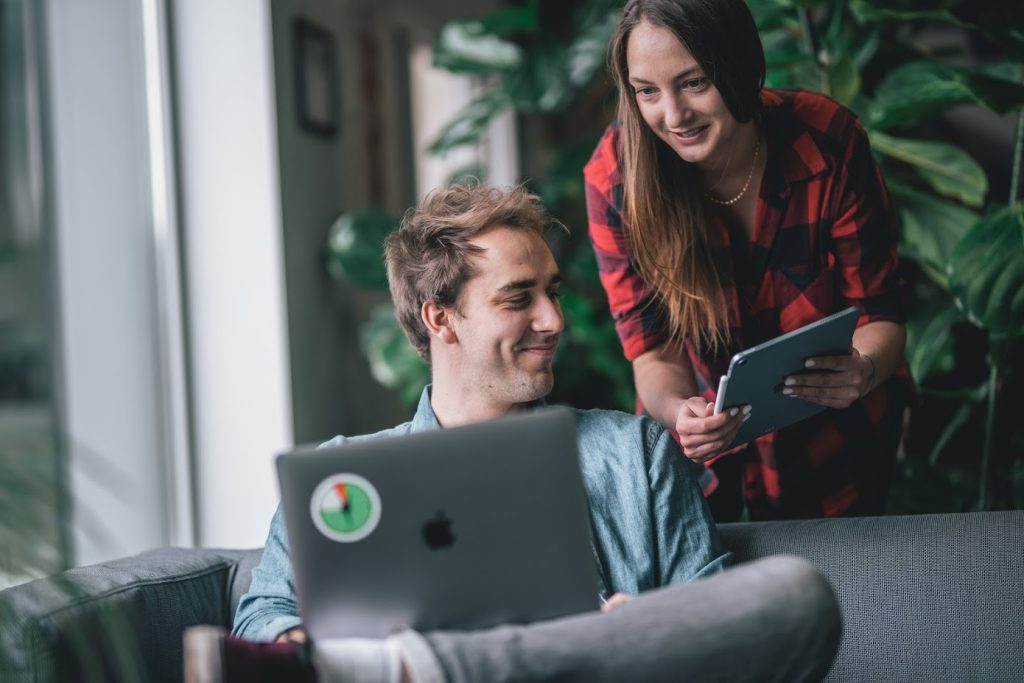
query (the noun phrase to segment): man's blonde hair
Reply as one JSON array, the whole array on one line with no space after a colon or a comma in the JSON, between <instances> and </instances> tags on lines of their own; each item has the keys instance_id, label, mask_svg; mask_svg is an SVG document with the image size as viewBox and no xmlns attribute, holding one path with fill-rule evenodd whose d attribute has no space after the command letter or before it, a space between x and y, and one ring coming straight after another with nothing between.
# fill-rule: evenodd
<instances>
[{"instance_id":1,"label":"man's blonde hair","mask_svg":"<svg viewBox=\"0 0 1024 683\"><path fill-rule=\"evenodd\" d=\"M421 317L423 303L431 301L441 306L455 307L463 284L474 275L470 257L482 250L469 241L486 230L497 227L533 231L543 236L550 219L538 198L521 186L508 189L479 184L453 186L433 191L421 202L406 213L400 227L385 240L385 256L390 292L397 319L412 344L423 358L429 362L429 333Z\"/></svg>"}]
</instances>

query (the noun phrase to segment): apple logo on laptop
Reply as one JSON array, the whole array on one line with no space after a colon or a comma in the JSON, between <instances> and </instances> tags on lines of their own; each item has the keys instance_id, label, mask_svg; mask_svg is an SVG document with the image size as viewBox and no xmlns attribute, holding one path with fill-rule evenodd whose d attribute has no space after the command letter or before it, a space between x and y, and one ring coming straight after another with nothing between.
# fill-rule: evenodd
<instances>
[{"instance_id":1,"label":"apple logo on laptop","mask_svg":"<svg viewBox=\"0 0 1024 683\"><path fill-rule=\"evenodd\" d=\"M422 525L422 535L427 546L433 550L449 547L455 542L455 537L451 529L451 519L446 516L443 510L438 510L435 516Z\"/></svg>"}]
</instances>

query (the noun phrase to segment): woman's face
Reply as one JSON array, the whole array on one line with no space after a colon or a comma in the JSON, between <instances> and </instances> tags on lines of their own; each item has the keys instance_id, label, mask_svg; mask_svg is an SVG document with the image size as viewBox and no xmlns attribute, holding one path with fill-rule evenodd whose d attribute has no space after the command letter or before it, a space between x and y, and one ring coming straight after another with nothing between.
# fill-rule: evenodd
<instances>
[{"instance_id":1,"label":"woman's face","mask_svg":"<svg viewBox=\"0 0 1024 683\"><path fill-rule=\"evenodd\" d=\"M718 168L728 159L730 143L734 141L740 125L732 116L719 93L690 52L668 29L643 22L634 27L627 40L626 53L629 80L640 114L651 130L684 160L707 170Z\"/></svg>"}]
</instances>

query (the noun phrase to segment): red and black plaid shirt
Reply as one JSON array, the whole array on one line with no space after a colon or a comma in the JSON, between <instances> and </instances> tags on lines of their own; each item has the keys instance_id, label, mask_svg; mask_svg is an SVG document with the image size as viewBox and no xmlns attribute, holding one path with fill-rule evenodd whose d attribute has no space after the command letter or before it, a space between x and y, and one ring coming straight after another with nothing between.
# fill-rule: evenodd
<instances>
[{"instance_id":1,"label":"red and black plaid shirt","mask_svg":"<svg viewBox=\"0 0 1024 683\"><path fill-rule=\"evenodd\" d=\"M686 343L701 395L713 402L718 381L733 354L853 305L863 309L857 326L880 320L903 322L897 266L898 225L865 132L853 114L825 96L809 92L765 89L762 94L767 163L757 205L757 220L750 244L734 242L726 225L710 209L707 236L728 303L731 346L716 355ZM910 382L904 367L893 377L845 410L828 410L805 421L764 436L712 464L722 486L741 487L751 520L879 513L891 474ZM584 170L591 240L625 355L630 361L668 341L667 316L633 263L622 224L623 186L617 158L618 127L611 125ZM722 460L740 458L740 466L723 467Z\"/></svg>"}]
</instances>

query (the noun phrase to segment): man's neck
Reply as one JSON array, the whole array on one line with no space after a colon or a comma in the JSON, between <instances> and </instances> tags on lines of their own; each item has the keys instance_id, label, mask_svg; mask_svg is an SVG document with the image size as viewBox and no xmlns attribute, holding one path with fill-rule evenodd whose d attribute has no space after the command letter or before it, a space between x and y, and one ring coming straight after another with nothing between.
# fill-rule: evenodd
<instances>
[{"instance_id":1,"label":"man's neck","mask_svg":"<svg viewBox=\"0 0 1024 683\"><path fill-rule=\"evenodd\" d=\"M501 402L495 402L484 397L478 392L470 391L435 377L432 384L430 400L434 414L440 425L445 428L455 427L484 421L500 417L521 408L521 404Z\"/></svg>"}]
</instances>

